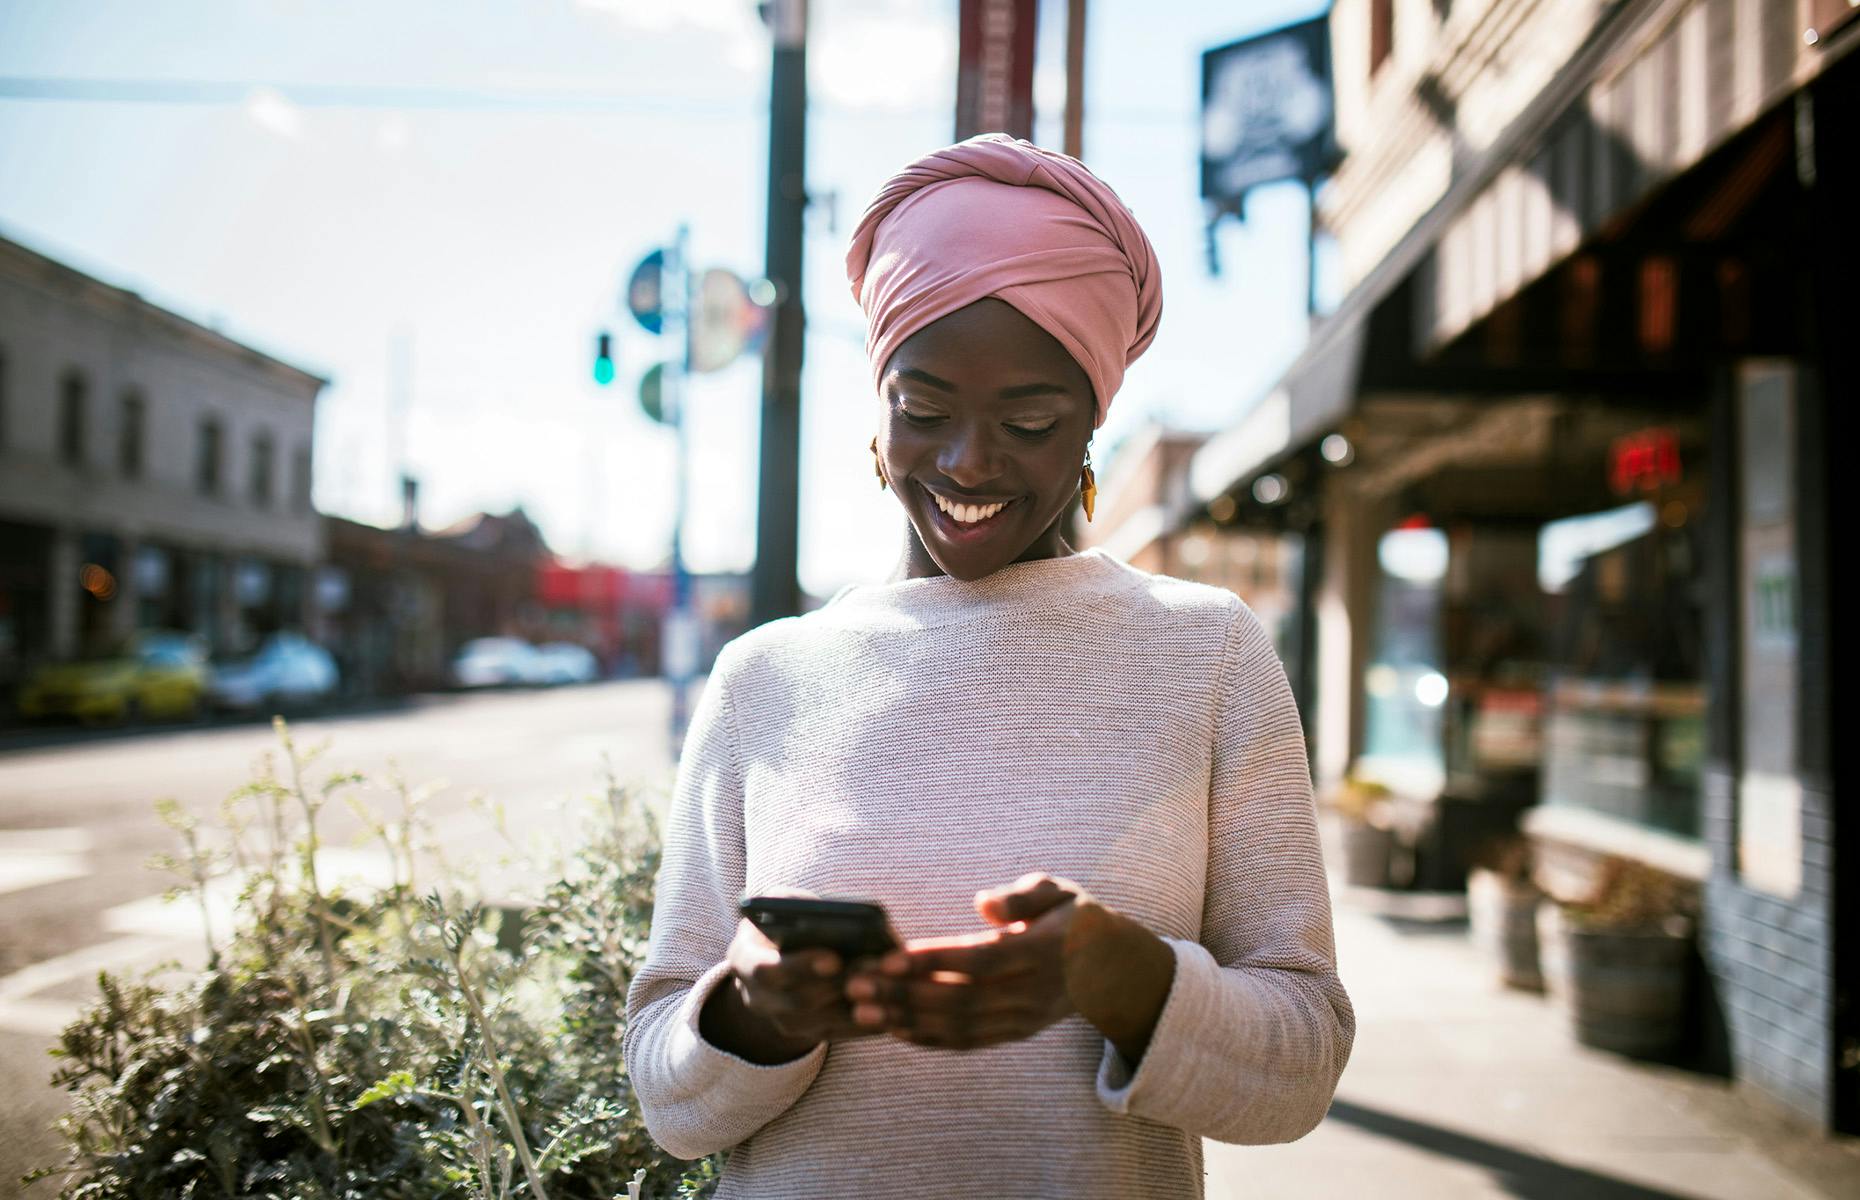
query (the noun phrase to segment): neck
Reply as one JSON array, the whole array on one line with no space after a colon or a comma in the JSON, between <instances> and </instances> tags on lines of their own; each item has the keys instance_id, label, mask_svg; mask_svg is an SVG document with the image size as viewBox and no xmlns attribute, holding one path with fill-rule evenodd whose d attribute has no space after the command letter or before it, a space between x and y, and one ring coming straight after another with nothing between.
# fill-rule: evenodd
<instances>
[{"instance_id":1,"label":"neck","mask_svg":"<svg viewBox=\"0 0 1860 1200\"><path fill-rule=\"evenodd\" d=\"M947 575L925 546L914 524L906 521L904 549L899 561L887 578L887 582L896 582L908 579L937 577ZM1065 539L1061 531L1063 511L1043 533L1011 561L1017 563L1068 556L1077 552Z\"/></svg>"}]
</instances>

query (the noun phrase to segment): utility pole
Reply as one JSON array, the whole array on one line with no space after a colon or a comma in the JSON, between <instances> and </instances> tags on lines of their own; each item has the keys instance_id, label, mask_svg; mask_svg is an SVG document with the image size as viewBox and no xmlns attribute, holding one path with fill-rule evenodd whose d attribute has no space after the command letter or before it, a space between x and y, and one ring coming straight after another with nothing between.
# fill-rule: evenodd
<instances>
[{"instance_id":1,"label":"utility pole","mask_svg":"<svg viewBox=\"0 0 1860 1200\"><path fill-rule=\"evenodd\" d=\"M680 757L689 716L689 687L697 666L698 626L692 607L691 580L685 558L683 534L688 502L689 444L686 406L691 353L691 276L688 260L688 228L681 223L663 260L661 304L663 327L673 350L661 374L661 404L675 430L676 444L673 529L671 538L672 600L662 629L661 652L663 672L671 686L671 751L674 759Z\"/></svg>"},{"instance_id":2,"label":"utility pole","mask_svg":"<svg viewBox=\"0 0 1860 1200\"><path fill-rule=\"evenodd\" d=\"M1083 129L1086 16L1086 0L1068 0L1066 36L1066 84L1062 152L1076 159L1083 159L1082 133Z\"/></svg>"},{"instance_id":3,"label":"utility pole","mask_svg":"<svg viewBox=\"0 0 1860 1200\"><path fill-rule=\"evenodd\" d=\"M752 581L751 623L758 624L799 613L801 600L797 574L800 398L805 322L802 298L803 222L806 203L805 156L807 0L769 0L763 11L773 35L769 128L769 157L765 275L776 286L776 304L764 367L757 525L757 551Z\"/></svg>"},{"instance_id":4,"label":"utility pole","mask_svg":"<svg viewBox=\"0 0 1860 1200\"><path fill-rule=\"evenodd\" d=\"M1066 84L1063 129L1063 153L1083 161L1083 126L1086 13L1086 0L1068 0L1066 35ZM1068 544L1077 545L1081 540L1080 505L1069 503L1062 517L1062 535Z\"/></svg>"}]
</instances>

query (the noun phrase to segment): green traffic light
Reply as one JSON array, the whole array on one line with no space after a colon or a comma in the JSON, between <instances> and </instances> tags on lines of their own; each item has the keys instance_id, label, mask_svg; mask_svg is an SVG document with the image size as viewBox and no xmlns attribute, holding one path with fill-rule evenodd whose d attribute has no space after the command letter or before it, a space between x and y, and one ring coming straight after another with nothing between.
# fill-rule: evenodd
<instances>
[{"instance_id":1,"label":"green traffic light","mask_svg":"<svg viewBox=\"0 0 1860 1200\"><path fill-rule=\"evenodd\" d=\"M595 382L601 386L609 385L614 379L616 373L612 350L612 335L607 332L601 332L597 335L593 374Z\"/></svg>"}]
</instances>

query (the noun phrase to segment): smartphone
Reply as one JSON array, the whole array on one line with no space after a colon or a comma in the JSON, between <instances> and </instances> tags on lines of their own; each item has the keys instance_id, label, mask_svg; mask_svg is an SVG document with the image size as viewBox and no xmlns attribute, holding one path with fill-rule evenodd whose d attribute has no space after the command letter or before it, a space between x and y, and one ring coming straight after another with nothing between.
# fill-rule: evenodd
<instances>
[{"instance_id":1,"label":"smartphone","mask_svg":"<svg viewBox=\"0 0 1860 1200\"><path fill-rule=\"evenodd\" d=\"M898 947L899 942L881 905L863 900L769 896L757 896L743 899L740 904L741 913L783 951L824 948L837 952L845 961L878 956Z\"/></svg>"}]
</instances>

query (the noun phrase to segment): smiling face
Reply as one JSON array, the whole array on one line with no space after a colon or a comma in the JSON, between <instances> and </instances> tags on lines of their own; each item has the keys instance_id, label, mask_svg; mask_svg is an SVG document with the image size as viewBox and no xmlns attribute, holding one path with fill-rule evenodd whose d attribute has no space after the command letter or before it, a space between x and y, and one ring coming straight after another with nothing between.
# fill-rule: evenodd
<instances>
[{"instance_id":1,"label":"smiling face","mask_svg":"<svg viewBox=\"0 0 1860 1200\"><path fill-rule=\"evenodd\" d=\"M911 524L905 572L912 577L941 574L974 581L1012 562L1051 557L1067 552L1058 529L1062 513L1079 489L1081 469L1096 410L1089 378L1062 346L1034 322L1003 301L987 298L931 323L901 344L888 363L881 383L884 413L878 445L885 473Z\"/></svg>"}]
</instances>

